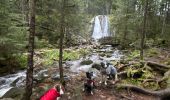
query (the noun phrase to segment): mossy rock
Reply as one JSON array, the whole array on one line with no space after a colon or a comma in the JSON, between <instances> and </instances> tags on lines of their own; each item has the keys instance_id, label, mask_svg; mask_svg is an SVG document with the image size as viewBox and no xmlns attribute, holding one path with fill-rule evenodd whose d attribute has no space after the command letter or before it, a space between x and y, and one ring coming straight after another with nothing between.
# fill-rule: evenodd
<instances>
[{"instance_id":1,"label":"mossy rock","mask_svg":"<svg viewBox=\"0 0 170 100\"><path fill-rule=\"evenodd\" d=\"M102 69L101 68L101 65L96 63L95 62L92 66L92 68L94 68L98 70Z\"/></svg>"},{"instance_id":2,"label":"mossy rock","mask_svg":"<svg viewBox=\"0 0 170 100\"><path fill-rule=\"evenodd\" d=\"M105 56L109 58L113 56L111 54L107 54L107 55Z\"/></svg>"},{"instance_id":3,"label":"mossy rock","mask_svg":"<svg viewBox=\"0 0 170 100\"><path fill-rule=\"evenodd\" d=\"M82 65L89 65L93 63L93 61L91 60L85 60L80 63Z\"/></svg>"},{"instance_id":4,"label":"mossy rock","mask_svg":"<svg viewBox=\"0 0 170 100\"><path fill-rule=\"evenodd\" d=\"M104 53L100 53L99 56L103 57L107 54Z\"/></svg>"},{"instance_id":5,"label":"mossy rock","mask_svg":"<svg viewBox=\"0 0 170 100\"><path fill-rule=\"evenodd\" d=\"M148 50L147 53L148 58L149 57L153 57L159 55L159 49L155 48L152 48Z\"/></svg>"}]
</instances>

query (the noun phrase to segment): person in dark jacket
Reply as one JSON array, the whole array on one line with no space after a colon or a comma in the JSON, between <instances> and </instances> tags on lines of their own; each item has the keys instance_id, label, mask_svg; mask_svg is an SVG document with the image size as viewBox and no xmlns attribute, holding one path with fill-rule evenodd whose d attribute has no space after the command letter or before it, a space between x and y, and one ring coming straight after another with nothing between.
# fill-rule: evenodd
<instances>
[{"instance_id":1,"label":"person in dark jacket","mask_svg":"<svg viewBox=\"0 0 170 100\"><path fill-rule=\"evenodd\" d=\"M52 88L50 89L46 92L40 97L40 100L57 100L63 93L64 89L62 85L58 84L57 84Z\"/></svg>"}]
</instances>

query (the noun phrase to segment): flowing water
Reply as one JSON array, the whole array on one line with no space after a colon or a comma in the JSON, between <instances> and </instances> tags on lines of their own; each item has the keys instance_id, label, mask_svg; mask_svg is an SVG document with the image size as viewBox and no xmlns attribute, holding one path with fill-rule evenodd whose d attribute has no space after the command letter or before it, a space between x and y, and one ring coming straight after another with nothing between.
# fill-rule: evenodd
<instances>
[{"instance_id":1,"label":"flowing water","mask_svg":"<svg viewBox=\"0 0 170 100\"><path fill-rule=\"evenodd\" d=\"M101 63L99 62L106 61L111 61L115 62L114 61L116 62L122 59L120 58L123 56L121 52L118 50L111 47L111 45L106 45L105 47L100 49L96 49L96 50L94 49L93 53L89 56L84 57L86 58L81 58L80 60L72 61L67 61L66 64L69 65L70 65L70 69L71 69L70 71L78 73L81 72L86 72L91 68L92 64L96 63L99 64ZM89 60L93 61L93 63L89 65L81 65L81 62L85 60ZM110 57L104 56L100 56L101 53L108 54L109 56Z\"/></svg>"},{"instance_id":2,"label":"flowing water","mask_svg":"<svg viewBox=\"0 0 170 100\"><path fill-rule=\"evenodd\" d=\"M95 17L93 31L92 38L96 39L94 40L100 39L104 37L108 37L111 36L109 29L109 20L107 16L105 15L99 15Z\"/></svg>"},{"instance_id":3,"label":"flowing water","mask_svg":"<svg viewBox=\"0 0 170 100\"><path fill-rule=\"evenodd\" d=\"M19 72L15 74L8 75L3 77L0 77L0 98L8 91L12 88L15 87L20 87L25 85L24 82L24 81L26 77L26 71L23 71Z\"/></svg>"}]
</instances>

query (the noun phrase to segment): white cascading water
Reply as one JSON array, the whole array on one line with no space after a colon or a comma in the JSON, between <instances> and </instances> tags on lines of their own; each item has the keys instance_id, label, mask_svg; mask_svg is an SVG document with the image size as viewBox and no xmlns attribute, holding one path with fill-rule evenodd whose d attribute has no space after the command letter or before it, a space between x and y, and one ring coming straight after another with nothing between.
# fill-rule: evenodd
<instances>
[{"instance_id":1,"label":"white cascading water","mask_svg":"<svg viewBox=\"0 0 170 100\"><path fill-rule=\"evenodd\" d=\"M94 26L92 37L93 38L96 40L98 39L102 39L100 38L111 36L110 32L109 31L109 20L107 16L105 15L99 15L95 17Z\"/></svg>"}]
</instances>

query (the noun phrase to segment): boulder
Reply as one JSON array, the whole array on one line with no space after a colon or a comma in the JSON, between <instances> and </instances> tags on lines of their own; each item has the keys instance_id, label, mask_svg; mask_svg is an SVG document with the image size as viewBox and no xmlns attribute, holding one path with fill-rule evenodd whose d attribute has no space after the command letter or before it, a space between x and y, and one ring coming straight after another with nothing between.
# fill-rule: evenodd
<instances>
[{"instance_id":1,"label":"boulder","mask_svg":"<svg viewBox=\"0 0 170 100\"><path fill-rule=\"evenodd\" d=\"M48 72L48 70L43 70L39 71L35 76L34 74L34 79L38 81L42 81L44 78L48 78L49 77Z\"/></svg>"},{"instance_id":2,"label":"boulder","mask_svg":"<svg viewBox=\"0 0 170 100\"><path fill-rule=\"evenodd\" d=\"M93 63L93 61L91 60L85 60L81 62L80 65L89 65Z\"/></svg>"},{"instance_id":3,"label":"boulder","mask_svg":"<svg viewBox=\"0 0 170 100\"><path fill-rule=\"evenodd\" d=\"M59 81L60 79L60 75L58 74L54 74L54 76L53 74L51 78L55 81ZM66 75L64 75L64 79L65 81L70 80L70 77Z\"/></svg>"},{"instance_id":4,"label":"boulder","mask_svg":"<svg viewBox=\"0 0 170 100\"><path fill-rule=\"evenodd\" d=\"M99 56L103 57L107 55L105 53L101 53L100 52Z\"/></svg>"},{"instance_id":5,"label":"boulder","mask_svg":"<svg viewBox=\"0 0 170 100\"><path fill-rule=\"evenodd\" d=\"M106 57L109 58L113 56L111 54L107 54Z\"/></svg>"},{"instance_id":6,"label":"boulder","mask_svg":"<svg viewBox=\"0 0 170 100\"><path fill-rule=\"evenodd\" d=\"M92 68L94 68L98 70L102 69L101 68L101 65L97 63L94 63L92 66Z\"/></svg>"}]
</instances>

